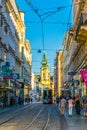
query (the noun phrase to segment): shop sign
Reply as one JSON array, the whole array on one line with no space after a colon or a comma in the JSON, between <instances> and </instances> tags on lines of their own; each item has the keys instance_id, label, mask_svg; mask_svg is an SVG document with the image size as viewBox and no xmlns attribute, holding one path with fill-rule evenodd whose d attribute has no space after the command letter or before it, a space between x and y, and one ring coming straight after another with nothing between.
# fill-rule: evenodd
<instances>
[{"instance_id":1,"label":"shop sign","mask_svg":"<svg viewBox=\"0 0 87 130\"><path fill-rule=\"evenodd\" d=\"M9 76L3 76L3 79L13 79L13 75Z\"/></svg>"},{"instance_id":2,"label":"shop sign","mask_svg":"<svg viewBox=\"0 0 87 130\"><path fill-rule=\"evenodd\" d=\"M4 74L3 79L15 79L15 80L20 78L19 75L20 74L14 73L13 74L9 75L11 74L5 75Z\"/></svg>"},{"instance_id":3,"label":"shop sign","mask_svg":"<svg viewBox=\"0 0 87 130\"><path fill-rule=\"evenodd\" d=\"M85 83L87 87L87 70L81 70L80 73L84 82L85 82Z\"/></svg>"}]
</instances>

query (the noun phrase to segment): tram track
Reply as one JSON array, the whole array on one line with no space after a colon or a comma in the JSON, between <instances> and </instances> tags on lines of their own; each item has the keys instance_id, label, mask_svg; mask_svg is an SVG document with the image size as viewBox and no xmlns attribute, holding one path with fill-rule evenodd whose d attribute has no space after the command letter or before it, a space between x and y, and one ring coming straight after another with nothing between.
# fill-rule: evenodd
<instances>
[{"instance_id":1,"label":"tram track","mask_svg":"<svg viewBox=\"0 0 87 130\"><path fill-rule=\"evenodd\" d=\"M51 109L49 107L48 117L45 125L43 126L42 130L46 130L47 127L49 123L50 117L50 113Z\"/></svg>"},{"instance_id":2,"label":"tram track","mask_svg":"<svg viewBox=\"0 0 87 130\"><path fill-rule=\"evenodd\" d=\"M59 117L60 123L60 130L69 130L69 127L66 119L65 116L62 116L59 109L56 107L56 110Z\"/></svg>"},{"instance_id":3,"label":"tram track","mask_svg":"<svg viewBox=\"0 0 87 130\"><path fill-rule=\"evenodd\" d=\"M42 113L44 113L44 111L45 110L43 106L33 120L31 121L31 123L29 123L29 125L27 125L27 127L24 130L32 130L38 127L38 129L40 129L40 130L46 130L47 127L49 122L49 119L50 119L50 109L52 109L49 107L49 109L48 109L48 115L46 115L47 116L47 120L44 123L43 120L41 121L41 117L40 116L42 116ZM38 123L39 122L39 124ZM43 124L45 124L43 125ZM42 118L43 119L43 118ZM38 126L37 126L38 125Z\"/></svg>"},{"instance_id":4,"label":"tram track","mask_svg":"<svg viewBox=\"0 0 87 130\"><path fill-rule=\"evenodd\" d=\"M67 127L66 121L64 117L61 117L60 113L57 108L56 110L54 105L41 105L43 104L36 106L38 107L30 106L32 107L28 109L28 110L31 109L27 114L27 108L26 110L25 108L25 113L24 113L21 111L22 114L19 113L12 118L11 118L5 122L2 123L0 128L4 128L1 130L7 130L7 128L11 128L9 130L34 130L34 129L37 130L48 130L56 128L62 130L68 130L68 125ZM64 125L61 124L63 121ZM24 119L24 115L26 118ZM24 121L22 120L26 120ZM34 108L36 109L33 109Z\"/></svg>"},{"instance_id":5,"label":"tram track","mask_svg":"<svg viewBox=\"0 0 87 130\"><path fill-rule=\"evenodd\" d=\"M5 120L0 122L0 127L1 125L5 125L5 123L7 123L21 114L20 114L22 111L27 111L39 105L38 104L32 104L20 109L18 109L19 110L13 111L13 113L10 114L10 115L8 115L7 119L4 120ZM13 115L12 115L13 114Z\"/></svg>"}]
</instances>

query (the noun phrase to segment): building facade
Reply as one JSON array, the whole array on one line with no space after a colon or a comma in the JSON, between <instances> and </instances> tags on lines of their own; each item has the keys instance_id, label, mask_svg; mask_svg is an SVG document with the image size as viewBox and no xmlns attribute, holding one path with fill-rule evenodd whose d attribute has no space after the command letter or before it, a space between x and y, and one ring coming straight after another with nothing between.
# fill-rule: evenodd
<instances>
[{"instance_id":1,"label":"building facade","mask_svg":"<svg viewBox=\"0 0 87 130\"><path fill-rule=\"evenodd\" d=\"M54 67L54 95L58 95L60 97L62 94L62 90L64 82L64 61L63 52L61 49L60 51L56 53L56 57Z\"/></svg>"},{"instance_id":2,"label":"building facade","mask_svg":"<svg viewBox=\"0 0 87 130\"><path fill-rule=\"evenodd\" d=\"M7 96L8 100L8 105L10 102L10 97L13 96L17 95L18 96L24 96L24 92L25 93L26 93L25 95L28 95L28 91L31 85L31 74L32 60L32 56L30 53L31 48L30 45L29 41L25 38L25 34L26 28L24 22L24 13L18 9L15 0L1 0L0 3L0 55L1 53L0 58L0 95L3 96ZM16 73L16 77L12 76ZM27 86L26 90L23 89L25 89L25 85Z\"/></svg>"},{"instance_id":3,"label":"building facade","mask_svg":"<svg viewBox=\"0 0 87 130\"><path fill-rule=\"evenodd\" d=\"M87 94L86 85L82 80L80 71L82 70L86 70L87 68L87 45L86 41L87 37L87 26L86 28L87 24L87 3L86 5L87 1L85 0L73 0L73 6L74 4L73 11L73 15L74 13L73 17L74 21L73 20L74 25L73 26L67 33L66 39L65 39L63 44L64 50L67 53L68 57L68 66L66 65L65 60L64 60L64 66L65 64L64 71L66 71L65 75L65 79L67 79L68 84L71 90L71 94L72 96L76 96L78 94L81 98L85 95ZM65 59L66 59L66 55L64 53L64 59Z\"/></svg>"}]
</instances>

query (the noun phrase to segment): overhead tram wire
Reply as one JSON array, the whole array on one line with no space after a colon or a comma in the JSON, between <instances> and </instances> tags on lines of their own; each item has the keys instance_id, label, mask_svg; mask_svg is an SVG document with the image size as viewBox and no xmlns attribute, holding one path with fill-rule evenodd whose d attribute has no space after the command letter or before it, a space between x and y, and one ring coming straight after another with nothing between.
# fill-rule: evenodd
<instances>
[{"instance_id":1,"label":"overhead tram wire","mask_svg":"<svg viewBox=\"0 0 87 130\"><path fill-rule=\"evenodd\" d=\"M42 23L47 24L60 24L67 25L69 23L59 22L53 22L47 21ZM35 24L41 23L42 22L34 21L26 21L26 23L30 23ZM70 22L69 24L71 24Z\"/></svg>"},{"instance_id":2,"label":"overhead tram wire","mask_svg":"<svg viewBox=\"0 0 87 130\"><path fill-rule=\"evenodd\" d=\"M65 5L67 6L62 6L58 7L50 8L38 9L39 11L42 10L40 11L45 10L49 9L47 10L54 9L63 8L67 8L71 6L73 6L84 3L84 2L79 2L75 4ZM29 4L31 3L26 0L24 1L28 4ZM27 11L31 11L27 9L26 11L24 8L25 13ZM50 12L52 12L51 10ZM85 4L86 4L87 3L85 3ZM43 14L42 13L42 15L43 15Z\"/></svg>"},{"instance_id":3,"label":"overhead tram wire","mask_svg":"<svg viewBox=\"0 0 87 130\"><path fill-rule=\"evenodd\" d=\"M69 23L71 16L72 11L72 7L71 5L70 10L68 20L68 22L66 23ZM71 26L69 28L69 24L67 24L67 31L68 31L68 30ZM73 5L73 4L72 3L72 5Z\"/></svg>"},{"instance_id":4,"label":"overhead tram wire","mask_svg":"<svg viewBox=\"0 0 87 130\"><path fill-rule=\"evenodd\" d=\"M38 9L42 11L43 10L48 10L46 9L50 10L60 8L67 8L71 6L73 6L84 3L85 2L79 2L77 3L64 6L56 7L50 8Z\"/></svg>"},{"instance_id":5,"label":"overhead tram wire","mask_svg":"<svg viewBox=\"0 0 87 130\"><path fill-rule=\"evenodd\" d=\"M43 50L44 52L44 39L43 26L43 21L41 17L38 13L38 10L34 9L33 5L31 4L31 0L30 1L30 5L32 9L35 13L35 15L36 13L39 18L41 22L42 34L42 40ZM28 3L26 4L29 4L27 0L24 0Z\"/></svg>"},{"instance_id":6,"label":"overhead tram wire","mask_svg":"<svg viewBox=\"0 0 87 130\"><path fill-rule=\"evenodd\" d=\"M56 51L56 49L46 49L45 47L45 50L50 51ZM32 50L44 50L40 48L36 49L38 48L36 48L32 48Z\"/></svg>"},{"instance_id":7,"label":"overhead tram wire","mask_svg":"<svg viewBox=\"0 0 87 130\"><path fill-rule=\"evenodd\" d=\"M59 7L54 11L48 12L41 14L39 14L38 9L34 9L33 5L31 4L31 0L30 1L26 0L25 0L28 5L30 5L35 14L38 14L36 15L40 18L42 31L42 38L43 50L44 52L44 39L43 26L43 20L44 20L50 16L56 13L62 9L63 8L65 7L63 6L64 7ZM42 17L45 16L44 18Z\"/></svg>"}]
</instances>

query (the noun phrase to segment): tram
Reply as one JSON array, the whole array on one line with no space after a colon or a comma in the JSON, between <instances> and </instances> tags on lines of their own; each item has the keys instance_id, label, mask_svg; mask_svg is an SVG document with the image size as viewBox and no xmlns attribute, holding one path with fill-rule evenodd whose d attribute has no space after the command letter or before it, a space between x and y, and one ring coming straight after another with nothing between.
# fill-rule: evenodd
<instances>
[{"instance_id":1,"label":"tram","mask_svg":"<svg viewBox=\"0 0 87 130\"><path fill-rule=\"evenodd\" d=\"M53 103L52 98L52 89L46 88L44 88L43 91L43 104L52 104Z\"/></svg>"}]
</instances>

